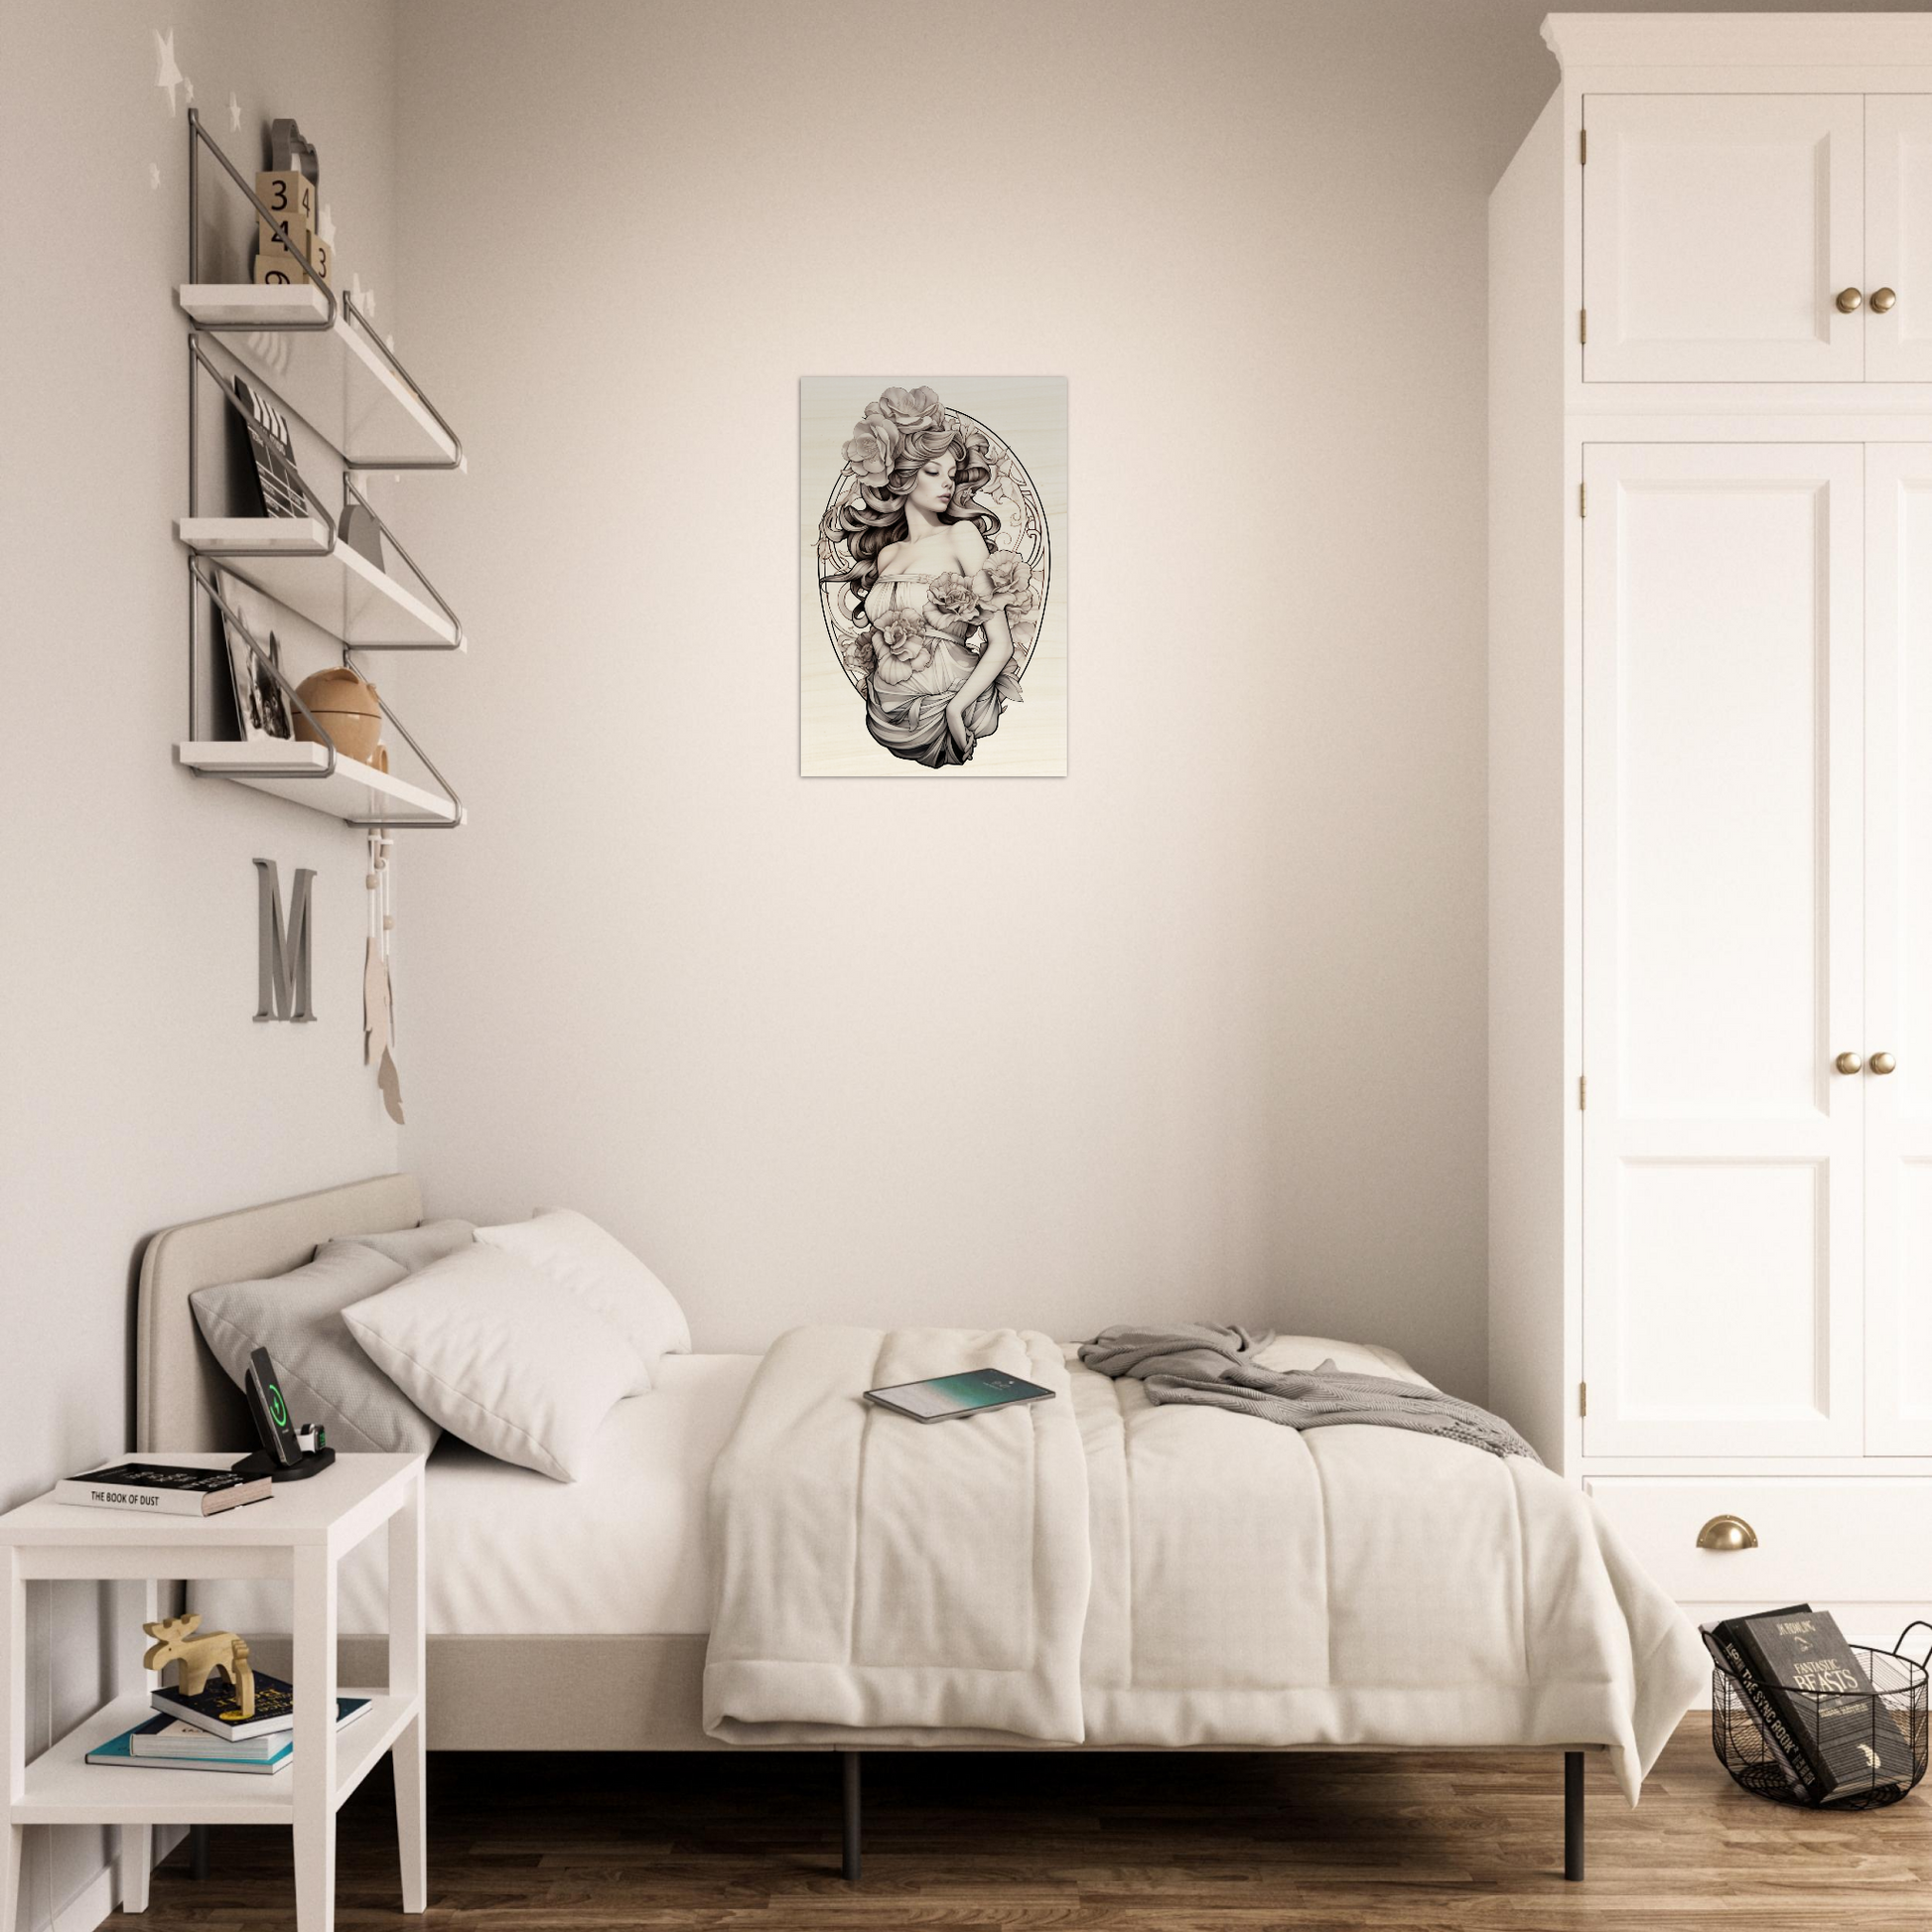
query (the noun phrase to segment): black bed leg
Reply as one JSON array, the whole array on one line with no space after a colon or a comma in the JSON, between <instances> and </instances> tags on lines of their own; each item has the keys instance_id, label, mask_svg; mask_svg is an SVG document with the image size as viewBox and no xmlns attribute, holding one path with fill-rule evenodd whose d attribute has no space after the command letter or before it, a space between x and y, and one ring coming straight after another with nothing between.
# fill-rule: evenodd
<instances>
[{"instance_id":1,"label":"black bed leg","mask_svg":"<svg viewBox=\"0 0 1932 1932\"><path fill-rule=\"evenodd\" d=\"M1564 1875L1567 1880L1582 1881L1585 1875L1585 1753L1578 1750L1565 1752Z\"/></svg>"},{"instance_id":2,"label":"black bed leg","mask_svg":"<svg viewBox=\"0 0 1932 1932\"><path fill-rule=\"evenodd\" d=\"M862 1871L861 1847L861 1753L855 1749L840 1752L842 1763L843 1832L842 1876L849 1882L859 1882Z\"/></svg>"}]
</instances>

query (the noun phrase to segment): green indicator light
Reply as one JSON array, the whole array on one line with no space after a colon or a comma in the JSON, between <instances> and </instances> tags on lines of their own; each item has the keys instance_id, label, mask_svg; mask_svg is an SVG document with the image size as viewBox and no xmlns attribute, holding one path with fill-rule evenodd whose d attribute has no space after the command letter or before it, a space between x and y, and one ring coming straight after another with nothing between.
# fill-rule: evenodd
<instances>
[{"instance_id":1,"label":"green indicator light","mask_svg":"<svg viewBox=\"0 0 1932 1932\"><path fill-rule=\"evenodd\" d=\"M288 1413L279 1386L270 1383L269 1396L271 1416L278 1429L286 1429L289 1425Z\"/></svg>"}]
</instances>

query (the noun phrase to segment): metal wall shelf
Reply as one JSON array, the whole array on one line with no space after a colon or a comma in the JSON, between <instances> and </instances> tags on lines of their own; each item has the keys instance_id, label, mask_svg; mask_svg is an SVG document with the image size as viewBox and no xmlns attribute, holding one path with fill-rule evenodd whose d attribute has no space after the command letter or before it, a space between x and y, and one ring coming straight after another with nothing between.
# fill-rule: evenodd
<instances>
[{"instance_id":1,"label":"metal wall shelf","mask_svg":"<svg viewBox=\"0 0 1932 1932\"><path fill-rule=\"evenodd\" d=\"M319 517L305 518L182 518L174 525L178 539L195 554L219 561L223 569L354 649L466 649L466 640L450 619L339 540Z\"/></svg>"},{"instance_id":2,"label":"metal wall shelf","mask_svg":"<svg viewBox=\"0 0 1932 1932\"><path fill-rule=\"evenodd\" d=\"M394 372L393 362L346 296L332 299L312 284L286 287L190 283L177 291L181 309L203 330L221 335L224 347L271 388L336 450L347 468L370 471L460 467L462 446L415 389Z\"/></svg>"},{"instance_id":3,"label":"metal wall shelf","mask_svg":"<svg viewBox=\"0 0 1932 1932\"><path fill-rule=\"evenodd\" d=\"M226 777L268 794L353 823L396 822L395 813L407 813L423 824L462 825L466 814L461 804L338 754L331 767L327 746L298 742L277 746L269 756L260 743L213 741L177 743L174 754L181 764L202 773Z\"/></svg>"}]
</instances>

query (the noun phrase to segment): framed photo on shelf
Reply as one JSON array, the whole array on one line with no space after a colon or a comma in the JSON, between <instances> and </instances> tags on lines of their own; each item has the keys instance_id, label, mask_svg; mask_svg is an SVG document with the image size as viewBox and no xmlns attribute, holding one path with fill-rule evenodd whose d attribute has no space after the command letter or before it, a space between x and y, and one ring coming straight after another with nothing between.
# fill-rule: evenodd
<instances>
[{"instance_id":1,"label":"framed photo on shelf","mask_svg":"<svg viewBox=\"0 0 1932 1932\"><path fill-rule=\"evenodd\" d=\"M286 691L216 608L215 621L221 635L240 741L245 742L292 742L293 722ZM263 647L276 669L281 669L280 642L270 628ZM223 595L238 604L243 593L232 579L224 579Z\"/></svg>"}]
</instances>

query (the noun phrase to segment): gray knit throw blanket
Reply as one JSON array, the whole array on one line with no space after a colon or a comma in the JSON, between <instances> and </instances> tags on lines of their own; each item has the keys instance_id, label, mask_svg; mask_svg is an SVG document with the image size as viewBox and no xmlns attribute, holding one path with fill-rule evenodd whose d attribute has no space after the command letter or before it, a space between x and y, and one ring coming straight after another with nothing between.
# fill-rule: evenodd
<instances>
[{"instance_id":1,"label":"gray knit throw blanket","mask_svg":"<svg viewBox=\"0 0 1932 1932\"><path fill-rule=\"evenodd\" d=\"M1242 1328L1198 1323L1177 1323L1164 1326L1114 1326L1078 1348L1084 1366L1109 1377L1142 1379L1150 1402L1214 1406L1301 1431L1347 1424L1386 1427L1433 1435L1495 1454L1540 1458L1506 1422L1489 1412L1425 1385L1395 1378L1339 1371L1331 1359L1312 1371L1278 1371L1259 1366L1254 1356L1273 1336L1251 1334Z\"/></svg>"}]
</instances>

